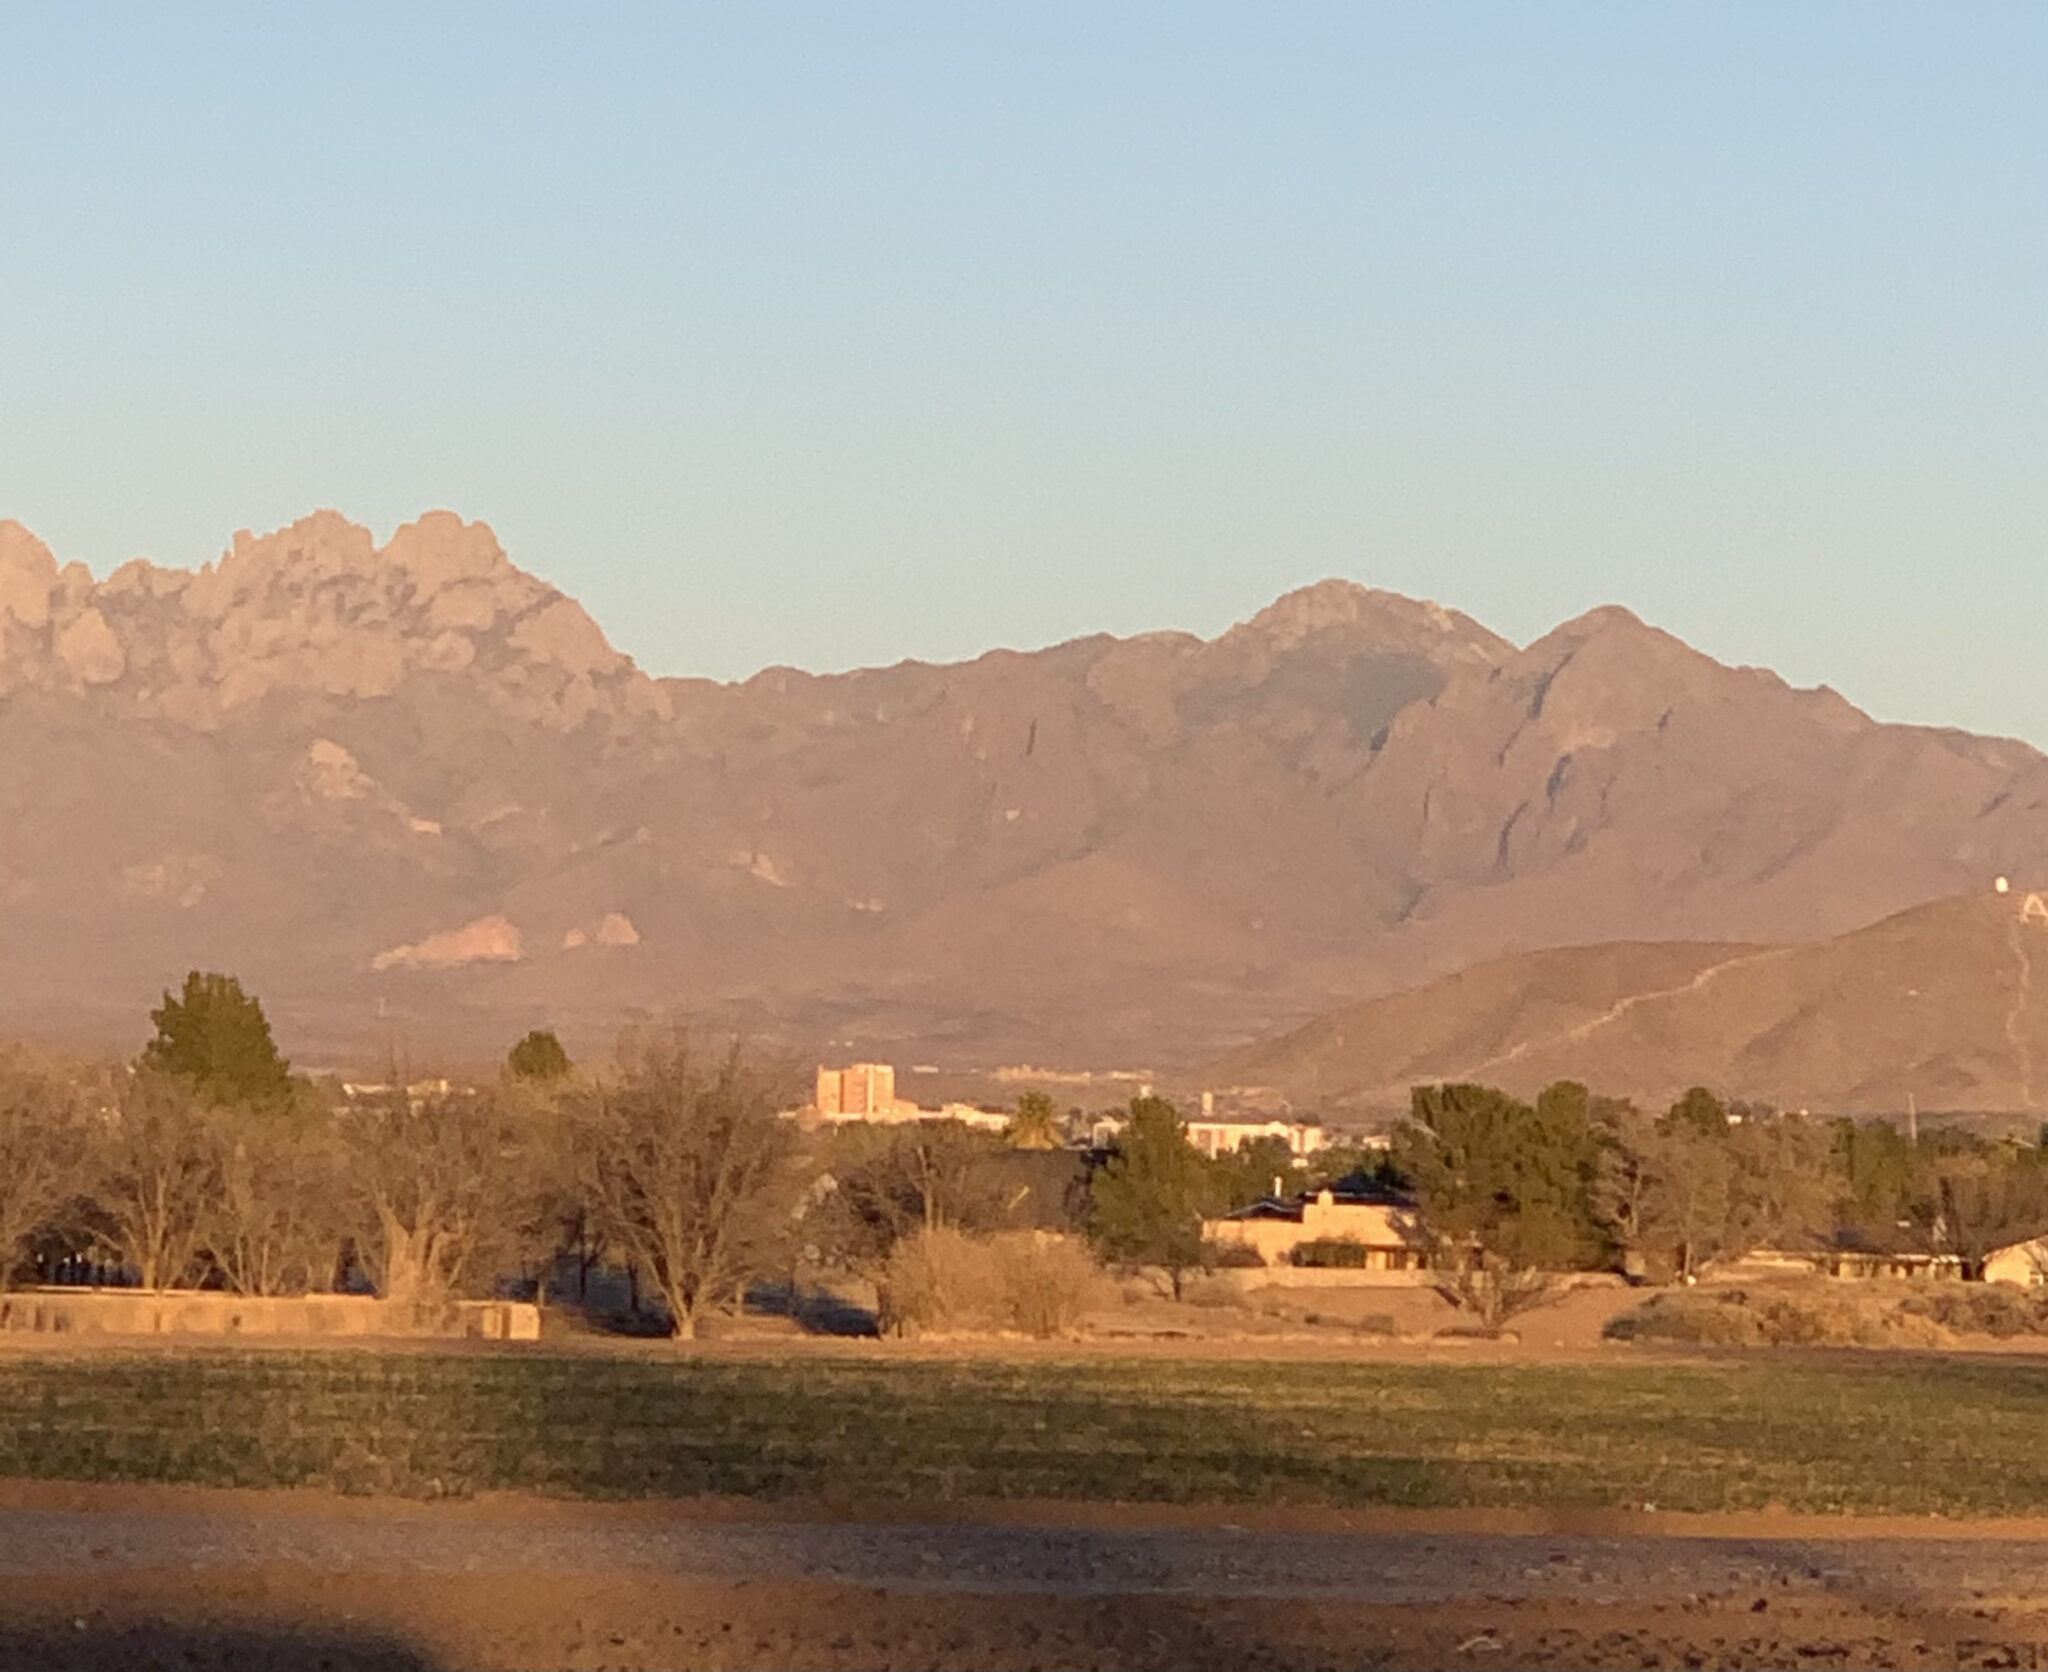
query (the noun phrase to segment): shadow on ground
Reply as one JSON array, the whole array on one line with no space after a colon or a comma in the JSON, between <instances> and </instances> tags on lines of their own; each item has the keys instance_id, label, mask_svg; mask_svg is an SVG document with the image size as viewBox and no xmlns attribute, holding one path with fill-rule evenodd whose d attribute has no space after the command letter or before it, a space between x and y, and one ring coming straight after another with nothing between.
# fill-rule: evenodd
<instances>
[{"instance_id":1,"label":"shadow on ground","mask_svg":"<svg viewBox=\"0 0 2048 1672\"><path fill-rule=\"evenodd\" d=\"M820 1287L780 1283L757 1285L748 1291L745 1309L759 1315L790 1318L806 1334L848 1337L873 1337L880 1334L877 1312Z\"/></svg>"},{"instance_id":2,"label":"shadow on ground","mask_svg":"<svg viewBox=\"0 0 2048 1672\"><path fill-rule=\"evenodd\" d=\"M10 1672L158 1672L309 1672L313 1669L359 1672L429 1672L437 1664L394 1637L371 1630L319 1627L300 1630L232 1625L148 1624L114 1625L84 1620L65 1625L0 1626L0 1669Z\"/></svg>"}]
</instances>

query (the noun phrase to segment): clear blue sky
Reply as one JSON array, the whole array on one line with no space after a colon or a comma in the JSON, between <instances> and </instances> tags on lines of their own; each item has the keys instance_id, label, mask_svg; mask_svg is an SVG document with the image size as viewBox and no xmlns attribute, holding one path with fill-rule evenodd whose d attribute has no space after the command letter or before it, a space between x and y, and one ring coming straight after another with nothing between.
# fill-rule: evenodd
<instances>
[{"instance_id":1,"label":"clear blue sky","mask_svg":"<svg viewBox=\"0 0 2048 1672\"><path fill-rule=\"evenodd\" d=\"M1211 634L1293 585L1334 573L1455 604L1520 640L1599 602L1621 602L1719 656L1834 685L1878 714L2048 739L2048 8L2037 4L1196 5L1161 6L0 7L0 502L70 560L203 562L240 526L266 528L332 504L379 531L438 504L491 521L516 560L572 592L651 671L735 676L774 662L832 668L1175 625Z\"/></svg>"}]
</instances>

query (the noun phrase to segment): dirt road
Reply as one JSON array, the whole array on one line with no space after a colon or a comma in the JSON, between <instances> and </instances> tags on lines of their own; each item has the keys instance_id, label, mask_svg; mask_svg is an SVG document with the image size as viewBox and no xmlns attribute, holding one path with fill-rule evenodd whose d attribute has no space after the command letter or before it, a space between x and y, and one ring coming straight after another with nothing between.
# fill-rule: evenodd
<instances>
[{"instance_id":1,"label":"dirt road","mask_svg":"<svg viewBox=\"0 0 2048 1672\"><path fill-rule=\"evenodd\" d=\"M877 1521L826 1509L545 1503L509 1499L437 1506L276 1493L0 1484L0 1662L10 1666L733 1666L1165 1667L1170 1666L2032 1666L2048 1663L2048 1527L1829 1523L1810 1519L1623 1517L1556 1523L1539 1516L1177 1512L1110 1506L1026 1506Z\"/></svg>"}]
</instances>

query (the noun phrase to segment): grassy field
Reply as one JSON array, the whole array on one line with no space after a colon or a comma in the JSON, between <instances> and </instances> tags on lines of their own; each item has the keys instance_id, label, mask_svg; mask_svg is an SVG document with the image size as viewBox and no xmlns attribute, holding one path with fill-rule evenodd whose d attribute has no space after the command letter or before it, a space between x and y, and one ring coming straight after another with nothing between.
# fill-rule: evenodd
<instances>
[{"instance_id":1,"label":"grassy field","mask_svg":"<svg viewBox=\"0 0 2048 1672\"><path fill-rule=\"evenodd\" d=\"M968 1498L1451 1506L1635 1506L1989 1515L2048 1512L2048 1366L2004 1360L1856 1357L1587 1365L1425 1365L1081 1359L1057 1360L604 1358L587 1355L184 1351L0 1360L0 1476L257 1486L304 1485L425 1497L497 1489L604 1498L727 1494L929 1503Z\"/></svg>"}]
</instances>

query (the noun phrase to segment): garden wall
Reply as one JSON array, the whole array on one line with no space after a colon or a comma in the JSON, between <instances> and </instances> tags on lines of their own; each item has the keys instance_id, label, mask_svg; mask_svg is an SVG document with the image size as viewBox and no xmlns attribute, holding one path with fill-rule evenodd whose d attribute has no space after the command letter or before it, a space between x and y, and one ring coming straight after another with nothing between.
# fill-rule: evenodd
<instances>
[{"instance_id":1,"label":"garden wall","mask_svg":"<svg viewBox=\"0 0 2048 1672\"><path fill-rule=\"evenodd\" d=\"M505 1340L538 1340L540 1333L539 1309L529 1302L459 1301L427 1306L398 1306L367 1295L317 1294L294 1297L247 1297L219 1291L150 1291L46 1286L0 1294L0 1333L237 1336L390 1337Z\"/></svg>"},{"instance_id":2,"label":"garden wall","mask_svg":"<svg viewBox=\"0 0 2048 1672\"><path fill-rule=\"evenodd\" d=\"M1262 1288L1368 1288L1429 1287L1435 1283L1437 1274L1426 1270L1395 1270L1349 1267L1297 1267L1289 1265L1272 1265L1265 1267L1220 1267L1213 1275L1229 1280L1246 1292Z\"/></svg>"}]
</instances>

